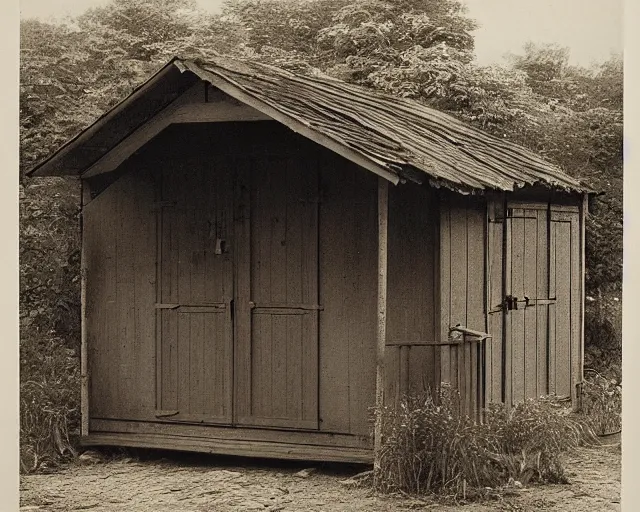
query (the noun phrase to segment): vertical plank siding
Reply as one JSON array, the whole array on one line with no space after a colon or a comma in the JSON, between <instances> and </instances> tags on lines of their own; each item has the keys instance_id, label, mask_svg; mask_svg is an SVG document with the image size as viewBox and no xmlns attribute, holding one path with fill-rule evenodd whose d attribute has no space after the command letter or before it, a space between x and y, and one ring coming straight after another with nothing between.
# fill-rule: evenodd
<instances>
[{"instance_id":1,"label":"vertical plank siding","mask_svg":"<svg viewBox=\"0 0 640 512\"><path fill-rule=\"evenodd\" d=\"M549 213L548 207L535 210L537 218L537 230L535 238L537 242L536 251L536 297L551 297L549 290L549 236L548 231ZM549 369L548 334L549 317L551 305L536 308L536 372L537 377L536 396L548 395L549 389Z\"/></svg>"},{"instance_id":2,"label":"vertical plank siding","mask_svg":"<svg viewBox=\"0 0 640 512\"><path fill-rule=\"evenodd\" d=\"M154 314L155 292L155 223L153 182L146 173L136 172L125 176L103 193L84 207L84 238L86 269L86 302L87 367L89 378L89 400L91 404L90 414L92 418L142 419L153 417L155 388L155 333Z\"/></svg>"},{"instance_id":3,"label":"vertical plank siding","mask_svg":"<svg viewBox=\"0 0 640 512\"><path fill-rule=\"evenodd\" d=\"M158 378L161 384L158 400L158 415L164 418L169 412L174 420L194 418L204 421L231 423L232 407L232 344L230 302L233 297L233 256L232 193L231 178L219 158L212 158L205 162L183 157L180 161L169 160L170 164L162 167L160 205L161 246L159 256L160 287L159 304L171 306L159 309L160 360L158 366Z\"/></svg>"},{"instance_id":4,"label":"vertical plank siding","mask_svg":"<svg viewBox=\"0 0 640 512\"><path fill-rule=\"evenodd\" d=\"M438 384L436 353L439 349L433 346L410 345L411 343L436 339L435 300L435 291L436 227L438 210L434 192L429 188L412 185L404 186L390 187L389 196L389 242L388 246L389 264L389 279L387 330L387 343L403 342L408 345L388 350L385 365L387 376L387 397L392 403L404 393L412 391L434 391Z\"/></svg>"},{"instance_id":5,"label":"vertical plank siding","mask_svg":"<svg viewBox=\"0 0 640 512\"><path fill-rule=\"evenodd\" d=\"M438 285L439 297L438 319L439 323L438 329L439 339L444 340L449 338L449 329L452 324L451 313L451 296L452 264L451 253L452 249L451 236L451 226L452 220L451 209L449 203L449 198L446 196L440 199L439 208L439 213L440 223L439 227L440 249L438 261L440 273ZM451 351L449 347L442 347L440 350L440 381L438 385L443 382L451 383Z\"/></svg>"},{"instance_id":6,"label":"vertical plank siding","mask_svg":"<svg viewBox=\"0 0 640 512\"><path fill-rule=\"evenodd\" d=\"M319 392L320 430L342 432L365 436L371 433L370 408L374 405L376 372L375 360L376 340L377 244L377 179L353 164L324 152L321 159L319 238L319 282L320 304L324 307L320 313L320 387Z\"/></svg>"},{"instance_id":7,"label":"vertical plank siding","mask_svg":"<svg viewBox=\"0 0 640 512\"><path fill-rule=\"evenodd\" d=\"M503 202L499 199L493 199L488 202L487 231L488 235L487 240L488 247L487 270L488 302L487 307L487 330L493 337L486 342L486 402L502 402L503 341L502 337L503 331L503 311L501 306L503 301L503 241L504 219Z\"/></svg>"},{"instance_id":8,"label":"vertical plank siding","mask_svg":"<svg viewBox=\"0 0 640 512\"><path fill-rule=\"evenodd\" d=\"M235 417L248 417L251 413L251 395L250 391L254 385L251 371L252 365L251 344L239 340L249 340L251 336L251 231L251 193L250 178L251 160L247 158L238 158L231 161L235 169L234 203L234 232L236 237L234 282L235 286L234 313L234 378L233 382L234 390Z\"/></svg>"},{"instance_id":9,"label":"vertical plank siding","mask_svg":"<svg viewBox=\"0 0 640 512\"><path fill-rule=\"evenodd\" d=\"M580 274L583 264L579 261L580 241L580 217L577 207L556 205L542 202L508 201L505 212L501 213L500 200L490 204L489 225L489 306L488 319L489 331L494 338L491 344L490 370L487 374L487 401L501 401L498 390L504 386L506 403L512 405L527 398L533 398L550 393L575 398L575 383L579 381L581 344L580 329ZM506 350L502 370L506 378L503 383L496 354L502 344ZM517 298L517 308L505 311L504 295ZM506 280L504 287L499 272L503 257ZM501 249L498 239L505 234L506 246Z\"/></svg>"},{"instance_id":10,"label":"vertical plank siding","mask_svg":"<svg viewBox=\"0 0 640 512\"><path fill-rule=\"evenodd\" d=\"M90 419L154 423L173 433L199 422L218 432L270 432L264 436L323 435L326 443L353 443L370 450L371 408L376 402L376 314L378 254L378 178L360 167L269 122L257 122L241 130L235 124L170 127L127 163L128 170L83 207L83 266L86 270L84 321ZM446 381L460 392L462 410L473 412L489 401L513 402L551 392L576 398L576 383L581 380L583 221L578 207L488 198L465 197L412 184L389 187L387 285L383 390L388 404L407 392L433 390ZM475 342L425 347L424 342L447 341L454 325L491 333L484 355ZM504 311L505 292L518 298L518 310Z\"/></svg>"},{"instance_id":11,"label":"vertical plank siding","mask_svg":"<svg viewBox=\"0 0 640 512\"><path fill-rule=\"evenodd\" d=\"M551 237L553 241L550 260L553 271L556 304L552 327L555 366L550 367L554 374L554 393L562 397L571 397L574 405L577 401L576 386L581 380L581 359L582 341L580 337L581 325L581 263L580 214L578 208L568 208L561 209L551 209Z\"/></svg>"},{"instance_id":12,"label":"vertical plank siding","mask_svg":"<svg viewBox=\"0 0 640 512\"><path fill-rule=\"evenodd\" d=\"M466 326L479 331L486 331L486 304L485 295L486 267L485 263L486 241L485 234L486 212L486 203L476 203L475 208L467 211L467 246L468 258L466 320ZM465 385L466 409L473 412L482 405L482 398L480 394L485 385L479 380L479 374L482 370L482 361L478 361L480 345L474 342L467 341L464 346L465 354L465 371L466 381Z\"/></svg>"},{"instance_id":13,"label":"vertical plank siding","mask_svg":"<svg viewBox=\"0 0 640 512\"><path fill-rule=\"evenodd\" d=\"M84 212L80 218L81 244L81 260L80 264L81 294L81 337L80 358L81 384L80 397L81 419L80 432L82 437L87 436L89 432L89 387L88 366L87 343L87 290L86 269L87 265L86 258L86 234L84 216ZM87 182L81 181L81 207L83 208L90 200L90 189Z\"/></svg>"},{"instance_id":14,"label":"vertical plank siding","mask_svg":"<svg viewBox=\"0 0 640 512\"><path fill-rule=\"evenodd\" d=\"M267 154L259 161L254 159L250 165L250 196L251 200L250 257L251 337L237 340L237 344L250 343L250 350L244 349L244 353L251 358L250 408L247 416L237 418L240 424L263 424L318 429L318 170L312 166L301 172L300 162L288 156L271 156ZM241 387L247 383L238 382Z\"/></svg>"},{"instance_id":15,"label":"vertical plank siding","mask_svg":"<svg viewBox=\"0 0 640 512\"><path fill-rule=\"evenodd\" d=\"M458 325L482 332L486 329L485 270L485 226L487 215L487 207L485 201L443 193L440 202L440 278L439 287L441 296L439 336L441 340L447 340L450 335L450 327ZM440 348L441 354L441 382L447 382L459 392L461 409L466 412L473 413L482 405L477 402L483 400L481 394L484 384L478 379L483 370L483 361L478 361L478 351L475 343L462 343L458 345L446 345ZM496 354L490 350L492 359Z\"/></svg>"},{"instance_id":16,"label":"vertical plank siding","mask_svg":"<svg viewBox=\"0 0 640 512\"><path fill-rule=\"evenodd\" d=\"M512 312L508 315L510 319L510 344L511 352L509 373L508 377L511 382L511 392L512 402L518 402L524 400L525 396L525 319L526 311L520 303L520 310ZM512 209L513 215L510 222L512 228L508 234L510 238L511 265L506 278L511 282L507 293L521 299L526 295L524 281L524 269L530 265L529 261L525 266L525 223L524 212L520 209Z\"/></svg>"}]
</instances>

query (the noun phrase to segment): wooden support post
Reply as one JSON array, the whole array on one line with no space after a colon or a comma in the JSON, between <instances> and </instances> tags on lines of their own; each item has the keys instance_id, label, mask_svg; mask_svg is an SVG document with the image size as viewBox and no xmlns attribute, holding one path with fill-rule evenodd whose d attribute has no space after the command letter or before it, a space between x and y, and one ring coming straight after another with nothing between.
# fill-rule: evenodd
<instances>
[{"instance_id":1,"label":"wooden support post","mask_svg":"<svg viewBox=\"0 0 640 512\"><path fill-rule=\"evenodd\" d=\"M386 333L387 295L387 256L388 234L388 181L380 177L378 181L378 286L377 309L376 378L376 412L374 434L374 476L380 468L380 457L382 442L382 408L384 404L384 368Z\"/></svg>"},{"instance_id":2,"label":"wooden support post","mask_svg":"<svg viewBox=\"0 0 640 512\"><path fill-rule=\"evenodd\" d=\"M81 179L81 204L80 227L81 259L80 269L81 297L81 345L80 349L81 369L81 437L87 436L89 432L89 415L88 404L89 400L88 379L87 348L86 298L86 254L84 236L84 207L90 200L90 193L89 188L85 181Z\"/></svg>"},{"instance_id":3,"label":"wooden support post","mask_svg":"<svg viewBox=\"0 0 640 512\"><path fill-rule=\"evenodd\" d=\"M577 399L577 403L574 407L579 411L583 409L582 396L584 376L584 354L585 332L585 312L586 292L585 288L586 258L586 220L588 213L588 193L583 194L582 203L580 211L580 235L581 265L580 288L580 339L579 368L578 379L579 386L576 391Z\"/></svg>"},{"instance_id":4,"label":"wooden support post","mask_svg":"<svg viewBox=\"0 0 640 512\"><path fill-rule=\"evenodd\" d=\"M504 301L508 292L507 283L508 267L510 264L510 257L508 243L509 241L510 231L508 231L510 223L507 218L507 203L506 196L503 192L501 203L501 214L503 219L502 234L502 266L501 270L502 276L502 290L501 297ZM512 378L507 373L506 369L507 361L506 353L507 345L507 308L502 306L502 328L501 351L501 402L510 408L511 404L511 399L509 396L509 403L507 403L507 378ZM507 256L509 256L509 264L507 261Z\"/></svg>"}]
</instances>

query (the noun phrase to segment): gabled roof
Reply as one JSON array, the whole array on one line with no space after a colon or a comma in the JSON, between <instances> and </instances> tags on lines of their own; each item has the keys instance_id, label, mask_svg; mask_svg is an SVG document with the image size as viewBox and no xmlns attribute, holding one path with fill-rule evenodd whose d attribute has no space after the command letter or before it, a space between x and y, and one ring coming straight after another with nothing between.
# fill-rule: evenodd
<instances>
[{"instance_id":1,"label":"gabled roof","mask_svg":"<svg viewBox=\"0 0 640 512\"><path fill-rule=\"evenodd\" d=\"M512 191L526 186L539 185L574 192L591 191L588 187L531 151L473 128L450 116L412 100L393 97L331 78L303 76L264 64L217 57L205 63L174 58L126 99L29 172L36 176L81 174L96 161L200 79L318 143L395 183L403 179L420 182L425 181L464 193L488 190Z\"/></svg>"}]
</instances>

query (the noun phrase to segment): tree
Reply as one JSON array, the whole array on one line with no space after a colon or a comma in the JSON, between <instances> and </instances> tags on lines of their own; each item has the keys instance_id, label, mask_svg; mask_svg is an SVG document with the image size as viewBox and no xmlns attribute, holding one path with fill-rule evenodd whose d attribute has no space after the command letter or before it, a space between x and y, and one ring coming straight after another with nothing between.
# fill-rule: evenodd
<instances>
[{"instance_id":1,"label":"tree","mask_svg":"<svg viewBox=\"0 0 640 512\"><path fill-rule=\"evenodd\" d=\"M343 0L287 1L234 0L226 4L225 15L236 21L248 31L248 45L254 49L259 58L265 58L282 65L289 61L295 62L294 66L316 68L346 80L410 96L423 84L422 92L427 91L427 95L445 97L445 90L455 90L458 63L469 63L473 58L473 39L469 32L477 26L466 14L462 3L456 0L409 0L397 1L359 0L354 3ZM410 75L403 80L394 75L399 69ZM399 79L404 85L397 85Z\"/></svg>"},{"instance_id":2,"label":"tree","mask_svg":"<svg viewBox=\"0 0 640 512\"><path fill-rule=\"evenodd\" d=\"M568 65L569 49L555 46L527 44L524 55L512 57L512 66L526 71L526 81L542 103L550 107L546 113L538 115L538 126L523 133L521 143L531 146L562 166L567 172L588 182L603 195L593 202L587 226L587 286L590 294L600 290L620 290L622 285L623 207L622 202L623 180L623 115L622 111L623 81L622 56L614 54L606 62L587 68Z\"/></svg>"}]
</instances>

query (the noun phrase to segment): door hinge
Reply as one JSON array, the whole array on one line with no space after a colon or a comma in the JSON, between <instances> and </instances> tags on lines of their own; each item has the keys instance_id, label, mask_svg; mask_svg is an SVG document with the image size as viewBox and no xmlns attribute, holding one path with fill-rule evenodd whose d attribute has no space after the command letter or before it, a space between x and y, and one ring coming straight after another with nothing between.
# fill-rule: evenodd
<instances>
[{"instance_id":1,"label":"door hinge","mask_svg":"<svg viewBox=\"0 0 640 512\"><path fill-rule=\"evenodd\" d=\"M179 410L157 410L155 413L155 417L159 418L164 417L168 417L175 416L179 414Z\"/></svg>"}]
</instances>

